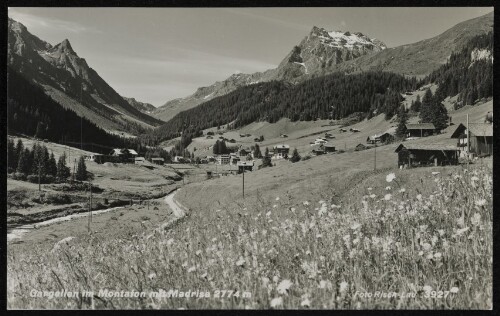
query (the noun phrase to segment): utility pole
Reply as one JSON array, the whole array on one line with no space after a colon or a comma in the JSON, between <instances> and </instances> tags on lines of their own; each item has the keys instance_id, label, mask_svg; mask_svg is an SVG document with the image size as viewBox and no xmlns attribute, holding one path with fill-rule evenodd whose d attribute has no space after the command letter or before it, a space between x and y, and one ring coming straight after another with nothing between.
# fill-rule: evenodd
<instances>
[{"instance_id":1,"label":"utility pole","mask_svg":"<svg viewBox=\"0 0 500 316\"><path fill-rule=\"evenodd\" d=\"M469 114L467 114L467 119L466 124L467 124L466 128L467 138L467 162L469 158L470 145L469 147Z\"/></svg>"},{"instance_id":2,"label":"utility pole","mask_svg":"<svg viewBox=\"0 0 500 316\"><path fill-rule=\"evenodd\" d=\"M41 163L39 160L38 171L38 180L39 188L39 192L41 192Z\"/></svg>"},{"instance_id":3,"label":"utility pole","mask_svg":"<svg viewBox=\"0 0 500 316\"><path fill-rule=\"evenodd\" d=\"M243 194L243 198L245 197L244 188L244 182L245 184L244 178L245 170L245 166L243 166L243 176L242 180L243 184L242 189Z\"/></svg>"},{"instance_id":4,"label":"utility pole","mask_svg":"<svg viewBox=\"0 0 500 316\"><path fill-rule=\"evenodd\" d=\"M376 151L377 145L375 141L374 156L374 170L376 170Z\"/></svg>"},{"instance_id":5,"label":"utility pole","mask_svg":"<svg viewBox=\"0 0 500 316\"><path fill-rule=\"evenodd\" d=\"M75 179L76 167L76 159L75 157L74 161L73 172L72 181L73 183Z\"/></svg>"}]
</instances>

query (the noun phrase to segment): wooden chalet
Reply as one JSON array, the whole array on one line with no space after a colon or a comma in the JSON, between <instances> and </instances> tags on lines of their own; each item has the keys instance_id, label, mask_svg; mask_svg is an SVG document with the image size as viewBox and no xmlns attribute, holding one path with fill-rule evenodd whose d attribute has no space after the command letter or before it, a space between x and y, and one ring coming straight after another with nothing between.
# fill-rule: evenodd
<instances>
[{"instance_id":1,"label":"wooden chalet","mask_svg":"<svg viewBox=\"0 0 500 316\"><path fill-rule=\"evenodd\" d=\"M430 136L436 134L436 129L433 123L420 123L418 124L406 124L407 132L407 137L425 137Z\"/></svg>"},{"instance_id":2,"label":"wooden chalet","mask_svg":"<svg viewBox=\"0 0 500 316\"><path fill-rule=\"evenodd\" d=\"M493 125L490 123L469 123L469 152L476 156L481 157L488 156L493 154ZM457 139L457 146L464 154L467 150L467 127L463 124L459 124L453 133L451 137Z\"/></svg>"},{"instance_id":3,"label":"wooden chalet","mask_svg":"<svg viewBox=\"0 0 500 316\"><path fill-rule=\"evenodd\" d=\"M430 145L420 144L400 144L395 151L398 155L398 167L402 167L429 166L455 165L458 164L459 151L457 147L448 145L444 145L434 144Z\"/></svg>"}]
</instances>

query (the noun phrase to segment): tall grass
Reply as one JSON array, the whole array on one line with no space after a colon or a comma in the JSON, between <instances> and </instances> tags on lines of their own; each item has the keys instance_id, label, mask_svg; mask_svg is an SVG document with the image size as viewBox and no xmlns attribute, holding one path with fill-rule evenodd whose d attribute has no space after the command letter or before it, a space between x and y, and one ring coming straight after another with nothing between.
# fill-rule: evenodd
<instances>
[{"instance_id":1,"label":"tall grass","mask_svg":"<svg viewBox=\"0 0 500 316\"><path fill-rule=\"evenodd\" d=\"M361 183L342 200L326 199L319 201L293 201L292 197L280 196L235 208L193 211L190 216L170 229L126 238L109 240L93 238L90 243L75 239L59 244L50 253L41 249L28 254L8 253L8 308L243 308L386 309L492 309L492 170L483 166L472 169L442 169L441 173L426 168L416 172L403 170L391 175L376 175ZM156 291L173 289L210 292L211 298L126 298L62 299L32 298L29 294L32 289L52 291L65 289L74 291L103 289L116 290ZM374 297L377 291L388 293L415 293L415 297ZM216 290L238 291L239 297L213 298ZM365 293L373 293L372 297L366 297ZM252 297L241 297L248 292Z\"/></svg>"}]
</instances>

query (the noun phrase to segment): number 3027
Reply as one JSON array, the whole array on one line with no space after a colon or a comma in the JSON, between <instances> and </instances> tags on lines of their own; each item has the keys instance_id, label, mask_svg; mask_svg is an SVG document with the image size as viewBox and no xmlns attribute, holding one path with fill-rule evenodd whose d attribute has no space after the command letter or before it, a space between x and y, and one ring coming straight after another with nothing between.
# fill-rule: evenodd
<instances>
[{"instance_id":1,"label":"number 3027","mask_svg":"<svg viewBox=\"0 0 500 316\"><path fill-rule=\"evenodd\" d=\"M424 297L427 298L446 298L450 293L450 291L426 291L428 292L424 292Z\"/></svg>"}]
</instances>

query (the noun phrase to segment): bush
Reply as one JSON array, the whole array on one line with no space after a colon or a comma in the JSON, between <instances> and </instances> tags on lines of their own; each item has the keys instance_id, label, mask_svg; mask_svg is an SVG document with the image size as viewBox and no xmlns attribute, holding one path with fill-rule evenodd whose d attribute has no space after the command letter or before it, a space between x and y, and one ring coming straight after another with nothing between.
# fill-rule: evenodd
<instances>
[{"instance_id":1,"label":"bush","mask_svg":"<svg viewBox=\"0 0 500 316\"><path fill-rule=\"evenodd\" d=\"M51 175L44 175L40 177L40 183L45 184L54 183L55 181L55 177ZM35 175L31 174L33 175L28 175L26 179L29 182L34 183L38 183L39 179L38 180L38 175Z\"/></svg>"},{"instance_id":2,"label":"bush","mask_svg":"<svg viewBox=\"0 0 500 316\"><path fill-rule=\"evenodd\" d=\"M20 180L25 181L26 179L26 174L18 172L16 172L15 174L14 172L13 179L18 180Z\"/></svg>"},{"instance_id":3,"label":"bush","mask_svg":"<svg viewBox=\"0 0 500 316\"><path fill-rule=\"evenodd\" d=\"M311 159L311 156L309 155L307 155L301 158L302 162L303 161Z\"/></svg>"},{"instance_id":4,"label":"bush","mask_svg":"<svg viewBox=\"0 0 500 316\"><path fill-rule=\"evenodd\" d=\"M45 196L43 199L44 202L50 204L68 204L72 202L70 196L66 194L48 193L47 192Z\"/></svg>"}]
</instances>

